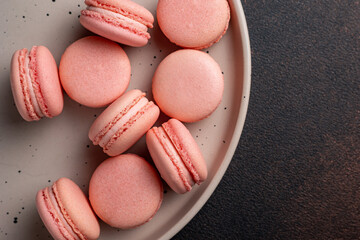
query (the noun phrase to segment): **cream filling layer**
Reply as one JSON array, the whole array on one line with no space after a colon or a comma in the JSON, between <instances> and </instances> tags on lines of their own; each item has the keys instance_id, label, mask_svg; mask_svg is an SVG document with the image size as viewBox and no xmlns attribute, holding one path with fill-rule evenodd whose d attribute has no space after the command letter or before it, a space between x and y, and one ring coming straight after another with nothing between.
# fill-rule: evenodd
<instances>
[{"instance_id":1,"label":"cream filling layer","mask_svg":"<svg viewBox=\"0 0 360 240\"><path fill-rule=\"evenodd\" d=\"M114 134L116 134L119 129L129 121L131 117L132 117L139 111L149 102L147 98L143 97L131 108L130 107L129 111L122 116L108 131L101 139L99 143L100 146L104 148L111 139Z\"/></svg>"},{"instance_id":2,"label":"cream filling layer","mask_svg":"<svg viewBox=\"0 0 360 240\"><path fill-rule=\"evenodd\" d=\"M81 240L73 230L71 226L68 224L66 220L63 216L59 207L55 196L53 191L51 187L48 187L47 189L49 196L51 202L56 211L58 216L60 219L62 224L66 229L71 236L76 240Z\"/></svg>"},{"instance_id":3,"label":"cream filling layer","mask_svg":"<svg viewBox=\"0 0 360 240\"><path fill-rule=\"evenodd\" d=\"M147 26L143 24L125 16L118 13L113 12L102 8L92 6L88 6L86 9L90 11L93 11L101 14L110 16L124 21L128 23L138 29L142 31L148 32L147 31Z\"/></svg>"},{"instance_id":4,"label":"cream filling layer","mask_svg":"<svg viewBox=\"0 0 360 240\"><path fill-rule=\"evenodd\" d=\"M44 117L44 115L41 110L40 106L37 100L34 89L30 74L29 68L30 58L30 52L27 52L26 56L25 57L25 74L30 96L31 102L37 115L40 117Z\"/></svg>"}]
</instances>

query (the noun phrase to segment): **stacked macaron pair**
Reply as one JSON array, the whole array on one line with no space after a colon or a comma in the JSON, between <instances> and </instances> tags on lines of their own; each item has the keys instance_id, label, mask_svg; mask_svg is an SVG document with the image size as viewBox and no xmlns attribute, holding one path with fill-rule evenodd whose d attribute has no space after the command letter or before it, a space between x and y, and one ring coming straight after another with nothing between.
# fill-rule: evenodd
<instances>
[{"instance_id":1,"label":"stacked macaron pair","mask_svg":"<svg viewBox=\"0 0 360 240\"><path fill-rule=\"evenodd\" d=\"M44 117L52 117L61 113L63 106L62 86L70 98L83 105L90 107L101 107L108 106L92 125L89 131L89 137L95 145L100 145L107 154L112 157L100 164L93 174L89 186L89 202L78 186L69 179L61 178L50 187L40 190L37 196L37 207L40 215L49 231L55 239L97 239L100 231L96 216L111 226L123 229L131 228L144 224L152 218L160 207L163 197L163 186L157 171L145 159L133 154L123 154L139 139L146 134L146 143L158 171L167 184L177 193L185 193L191 190L193 185L202 183L207 177L206 163L196 142L189 131L182 122L194 122L202 120L212 114L220 103L224 87L224 82L220 67L211 56L198 50L209 47L220 39L227 30L230 16L227 0L205 1L178 1L158 0L157 17L160 28L168 39L179 46L188 49L176 51L165 58L158 67L152 80L152 91L156 104L146 98L145 94L139 90L132 90L125 92L129 84L131 71L129 58L120 46L112 41L137 47L146 45L151 35L146 31L153 26L154 19L151 13L143 7L128 0L86 0L87 8L81 12L80 22L84 27L103 37L93 36L83 38L68 46L61 59L58 73L57 66L49 50L42 46L34 47L28 54L26 49L18 51L13 57L11 80L15 101L21 115L28 121L38 120ZM158 118L161 111L171 118L160 126L151 128Z\"/></svg>"}]
</instances>

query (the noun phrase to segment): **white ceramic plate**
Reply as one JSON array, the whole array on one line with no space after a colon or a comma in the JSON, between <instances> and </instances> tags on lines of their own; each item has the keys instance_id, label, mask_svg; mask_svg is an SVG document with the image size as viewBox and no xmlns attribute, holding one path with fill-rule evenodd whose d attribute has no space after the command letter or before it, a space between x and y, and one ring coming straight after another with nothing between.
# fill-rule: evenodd
<instances>
[{"instance_id":1,"label":"white ceramic plate","mask_svg":"<svg viewBox=\"0 0 360 240\"><path fill-rule=\"evenodd\" d=\"M88 184L92 173L98 164L107 158L98 146L93 146L87 136L88 129L96 117L101 113L104 109L92 109L79 105L65 96L64 112L58 117L29 123L22 120L15 107L10 89L9 76L10 59L15 49L30 48L34 45L44 45L49 48L58 63L63 52L69 44L80 38L92 34L79 25L78 16L85 5L81 0L13 0L0 2L0 36L1 41L0 74L0 239L47 239L49 235L37 213L35 206L35 196L37 191L52 183L61 177L71 178L87 193ZM251 62L249 40L245 18L240 1L230 1L231 9L231 23L225 36L216 44L206 50L219 63L224 74L225 84L224 96L221 104L215 112L208 118L199 122L187 125L202 151L207 162L209 173L208 180L200 186L196 186L191 192L183 195L177 195L166 186L163 203L158 213L149 223L134 229L124 231L109 227L101 222L101 239L169 239L188 223L204 204L217 186L230 162L238 142L244 123L249 99ZM156 22L154 28L150 31L152 38L147 46L141 48L123 47L130 59L132 67L132 77L129 89L138 88L148 92L148 96L151 100L151 80L156 67L163 58L178 48L165 39ZM137 153L151 161L143 138L127 152ZM156 1L137 1L151 11L155 17ZM167 116L161 116L158 123L165 120Z\"/></svg>"}]
</instances>

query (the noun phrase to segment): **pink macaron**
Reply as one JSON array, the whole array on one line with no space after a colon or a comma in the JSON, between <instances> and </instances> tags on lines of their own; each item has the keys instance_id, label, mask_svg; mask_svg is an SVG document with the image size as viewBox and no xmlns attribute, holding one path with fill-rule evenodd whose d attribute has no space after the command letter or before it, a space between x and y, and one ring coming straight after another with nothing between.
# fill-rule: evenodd
<instances>
[{"instance_id":1,"label":"pink macaron","mask_svg":"<svg viewBox=\"0 0 360 240\"><path fill-rule=\"evenodd\" d=\"M181 194L190 191L195 183L200 185L207 177L207 166L200 150L196 142L186 127L179 121L175 119L170 119L169 121L164 123L159 127L154 127L147 132L146 137L146 143L149 151L156 166L162 177L171 188L176 192Z\"/></svg>"},{"instance_id":2,"label":"pink macaron","mask_svg":"<svg viewBox=\"0 0 360 240\"><path fill-rule=\"evenodd\" d=\"M102 107L108 105L124 93L128 86L130 81L131 69L129 58L122 48L114 42L104 38L96 36L89 36L78 40L69 46L64 53L61 58L59 69L61 84L68 95L74 100L83 105L90 107Z\"/></svg>"},{"instance_id":3,"label":"pink macaron","mask_svg":"<svg viewBox=\"0 0 360 240\"><path fill-rule=\"evenodd\" d=\"M89 131L89 137L92 141L94 145L99 145L103 148L104 152L111 156L115 156L124 152L128 149L150 129L159 117L160 111L158 107L151 101L146 98L144 93L139 90L132 90L127 92L105 109L92 125Z\"/></svg>"},{"instance_id":4,"label":"pink macaron","mask_svg":"<svg viewBox=\"0 0 360 240\"><path fill-rule=\"evenodd\" d=\"M157 7L157 20L162 31L169 40L177 45L185 48L200 49L209 47L220 40L227 30L230 18L230 9L227 0L183 0L179 1L175 0L159 0Z\"/></svg>"},{"instance_id":5,"label":"pink macaron","mask_svg":"<svg viewBox=\"0 0 360 240\"><path fill-rule=\"evenodd\" d=\"M106 160L100 164L91 177L89 188L89 196L90 202L96 214L106 223L113 227L124 229L133 228L141 225L151 220L161 205L163 197L163 187L159 176L155 169L144 159L134 154L124 154Z\"/></svg>"},{"instance_id":6,"label":"pink macaron","mask_svg":"<svg viewBox=\"0 0 360 240\"><path fill-rule=\"evenodd\" d=\"M187 50L179 50L168 55L159 65L153 77L152 90L154 98L157 104L164 113L170 117L175 118L184 122L195 122L203 119L209 116L217 107L221 101L224 88L224 81L221 69L217 62L208 54L197 50L185 49Z\"/></svg>"},{"instance_id":7,"label":"pink macaron","mask_svg":"<svg viewBox=\"0 0 360 240\"><path fill-rule=\"evenodd\" d=\"M93 32L114 41L131 46L138 47L146 45L151 36L146 30L153 27L154 17L149 11L140 5L129 0L85 0L85 2L88 7L84 10L81 11L80 22L84 27Z\"/></svg>"},{"instance_id":8,"label":"pink macaron","mask_svg":"<svg viewBox=\"0 0 360 240\"><path fill-rule=\"evenodd\" d=\"M57 65L50 51L45 46L33 46L30 51L23 49L16 51L13 56L11 62L11 70L10 77L12 92L16 106L21 116L27 121L34 121L39 120L43 117L51 118L60 114L63 108L63 95L59 79Z\"/></svg>"},{"instance_id":9,"label":"pink macaron","mask_svg":"<svg viewBox=\"0 0 360 240\"><path fill-rule=\"evenodd\" d=\"M60 178L50 187L46 187L38 192L36 198L36 206L39 214L44 224L54 239L58 240L79 239L85 239L89 240L98 239L100 232L100 227L96 217L92 210L88 201L85 195L79 187L74 182L67 178Z\"/></svg>"}]
</instances>

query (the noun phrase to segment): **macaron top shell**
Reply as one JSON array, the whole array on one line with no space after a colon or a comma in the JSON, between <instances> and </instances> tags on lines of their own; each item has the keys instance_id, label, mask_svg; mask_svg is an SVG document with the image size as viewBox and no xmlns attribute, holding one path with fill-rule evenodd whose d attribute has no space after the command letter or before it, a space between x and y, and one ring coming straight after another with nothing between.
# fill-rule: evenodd
<instances>
[{"instance_id":1,"label":"macaron top shell","mask_svg":"<svg viewBox=\"0 0 360 240\"><path fill-rule=\"evenodd\" d=\"M195 0L183 0L179 1L171 0L159 0L157 8L157 17L161 30L170 41L182 47L187 48L199 49L206 48L218 41L225 33L228 27L230 16L230 10L228 2L225 0Z\"/></svg>"},{"instance_id":2,"label":"macaron top shell","mask_svg":"<svg viewBox=\"0 0 360 240\"><path fill-rule=\"evenodd\" d=\"M98 216L106 223L113 227L124 229L132 228L144 224L152 218L159 208L161 204L163 196L163 189L161 180L154 168L144 159L134 154L124 154L106 160L100 164L91 177L89 188L89 196L92 207Z\"/></svg>"},{"instance_id":3,"label":"macaron top shell","mask_svg":"<svg viewBox=\"0 0 360 240\"><path fill-rule=\"evenodd\" d=\"M179 50L170 54L160 63L153 76L152 89L154 98L157 104L164 113L170 117L175 118L184 122L195 122L203 119L209 116L217 107L221 101L224 88L224 79L220 67L210 55L200 51L187 49L188 50Z\"/></svg>"},{"instance_id":4,"label":"macaron top shell","mask_svg":"<svg viewBox=\"0 0 360 240\"><path fill-rule=\"evenodd\" d=\"M12 91L16 105L22 117L28 121L38 120L42 117L48 117L50 118L59 115L63 109L63 96L58 74L57 65L54 58L49 50L43 46L35 46L29 51L26 49L16 51L13 56L11 62L11 71L10 75Z\"/></svg>"},{"instance_id":5,"label":"macaron top shell","mask_svg":"<svg viewBox=\"0 0 360 240\"><path fill-rule=\"evenodd\" d=\"M74 226L75 229L83 235L85 236L85 239L97 239L99 235L100 231L99 224L94 214L86 197L82 191L74 182L69 179L65 178L61 178L57 181L56 181L53 187L54 191L56 191L60 207L65 210L67 214L65 217L69 224Z\"/></svg>"},{"instance_id":6,"label":"macaron top shell","mask_svg":"<svg viewBox=\"0 0 360 240\"><path fill-rule=\"evenodd\" d=\"M104 38L96 36L88 36L75 42L68 47L64 53L61 59L59 68L60 78L63 87L66 92L71 98L79 103L89 107L102 107L108 105L125 92L129 84L131 71L130 61L123 49L117 44Z\"/></svg>"}]
</instances>

